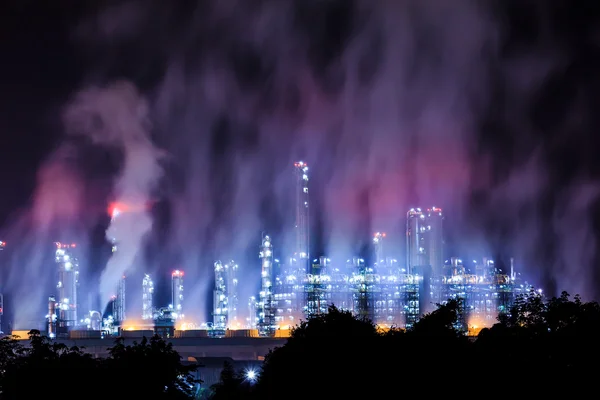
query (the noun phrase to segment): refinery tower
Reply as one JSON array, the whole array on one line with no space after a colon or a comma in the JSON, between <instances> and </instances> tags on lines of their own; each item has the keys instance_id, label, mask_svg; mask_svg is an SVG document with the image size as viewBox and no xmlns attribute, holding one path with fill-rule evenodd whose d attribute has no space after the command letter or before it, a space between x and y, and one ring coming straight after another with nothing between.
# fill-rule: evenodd
<instances>
[{"instance_id":1,"label":"refinery tower","mask_svg":"<svg viewBox=\"0 0 600 400\"><path fill-rule=\"evenodd\" d=\"M115 326L119 326L125 321L126 317L126 277L124 274L119 281L117 287L117 294L113 296L112 301L112 315Z\"/></svg>"},{"instance_id":2,"label":"refinery tower","mask_svg":"<svg viewBox=\"0 0 600 400\"><path fill-rule=\"evenodd\" d=\"M309 248L310 244L309 239L309 214L308 181L309 181L307 164L302 161L294 163L296 177L295 200L295 230L296 238L294 252L294 257L298 264L299 269L309 274Z\"/></svg>"},{"instance_id":3,"label":"refinery tower","mask_svg":"<svg viewBox=\"0 0 600 400\"><path fill-rule=\"evenodd\" d=\"M153 282L151 278L148 274L145 274L142 281L142 320L149 320L153 319L154 311L153 304L154 286Z\"/></svg>"},{"instance_id":4,"label":"refinery tower","mask_svg":"<svg viewBox=\"0 0 600 400\"><path fill-rule=\"evenodd\" d=\"M443 247L443 216L441 208L433 207L427 209L413 208L408 211L406 223L406 266L408 273L420 276L422 280L420 287L420 314L434 311L437 304L445 299L441 298L441 282L444 268Z\"/></svg>"},{"instance_id":5,"label":"refinery tower","mask_svg":"<svg viewBox=\"0 0 600 400\"><path fill-rule=\"evenodd\" d=\"M183 277L184 273L180 270L175 270L172 274L172 279L171 283L172 289L172 302L171 304L174 311L173 317L176 319L184 319L183 308Z\"/></svg>"},{"instance_id":6,"label":"refinery tower","mask_svg":"<svg viewBox=\"0 0 600 400\"><path fill-rule=\"evenodd\" d=\"M58 281L57 285L58 293L58 297L57 306L58 316L57 320L59 328L71 328L77 325L78 321L78 300L79 278L79 267L78 260L73 253L76 248L76 244L67 244L56 242L55 261L58 267Z\"/></svg>"}]
</instances>

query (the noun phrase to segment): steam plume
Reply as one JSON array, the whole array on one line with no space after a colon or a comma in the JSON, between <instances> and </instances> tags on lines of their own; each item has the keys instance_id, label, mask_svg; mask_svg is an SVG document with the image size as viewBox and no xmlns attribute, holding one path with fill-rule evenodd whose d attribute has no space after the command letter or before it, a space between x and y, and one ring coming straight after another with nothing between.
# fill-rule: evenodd
<instances>
[{"instance_id":1,"label":"steam plume","mask_svg":"<svg viewBox=\"0 0 600 400\"><path fill-rule=\"evenodd\" d=\"M17 299L10 305L14 311L14 328L19 329L28 329L40 326L43 313L44 301L56 285L53 260L52 246L54 241L82 239L78 242L83 245L85 236L80 235L87 227L79 218L84 200L84 185L76 169L76 154L71 147L65 144L49 156L42 164L37 175L37 183L31 207L16 218L3 233L9 246L10 268L2 272L4 283L4 294L10 294L12 299ZM80 267L86 268L85 261Z\"/></svg>"},{"instance_id":2,"label":"steam plume","mask_svg":"<svg viewBox=\"0 0 600 400\"><path fill-rule=\"evenodd\" d=\"M114 184L114 194L118 203L125 205L121 213L113 217L106 233L107 239L116 243L118 251L114 252L100 278L100 293L104 302L114 294L119 280L133 265L137 256L142 249L144 237L152 229L152 218L146 208L153 190L162 174L162 170L159 164L159 153L149 138L149 125L147 104L133 85L127 82L118 82L102 88L88 88L78 93L65 112L65 121L68 131L73 134L84 135L99 145L113 147L122 152L123 164L121 172Z\"/></svg>"}]
</instances>

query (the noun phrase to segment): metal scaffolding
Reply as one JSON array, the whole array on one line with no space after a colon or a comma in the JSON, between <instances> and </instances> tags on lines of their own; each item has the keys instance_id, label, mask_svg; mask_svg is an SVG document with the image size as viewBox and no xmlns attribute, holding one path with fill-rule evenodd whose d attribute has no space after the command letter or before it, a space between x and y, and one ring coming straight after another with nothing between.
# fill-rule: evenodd
<instances>
[{"instance_id":1,"label":"metal scaffolding","mask_svg":"<svg viewBox=\"0 0 600 400\"><path fill-rule=\"evenodd\" d=\"M183 290L184 290L183 283L183 279L184 273L180 270L175 270L172 274L172 280L171 284L172 288L171 292L172 294L172 302L171 304L174 311L173 315L174 319L184 319L183 306L183 297L184 299Z\"/></svg>"},{"instance_id":2,"label":"metal scaffolding","mask_svg":"<svg viewBox=\"0 0 600 400\"><path fill-rule=\"evenodd\" d=\"M68 244L56 242L55 261L58 267L58 281L57 285L58 295L58 313L57 322L58 328L65 328L70 329L78 324L78 302L79 280L79 265L77 257L73 254L76 248L76 244Z\"/></svg>"},{"instance_id":3,"label":"metal scaffolding","mask_svg":"<svg viewBox=\"0 0 600 400\"><path fill-rule=\"evenodd\" d=\"M145 274L142 283L142 320L149 320L153 319L154 312L153 305L153 301L154 287L153 282L148 274Z\"/></svg>"},{"instance_id":4,"label":"metal scaffolding","mask_svg":"<svg viewBox=\"0 0 600 400\"><path fill-rule=\"evenodd\" d=\"M271 335L276 327L274 308L273 283L273 247L271 238L267 235L263 235L259 255L261 262L261 290L259 296L258 328L261 335Z\"/></svg>"}]
</instances>

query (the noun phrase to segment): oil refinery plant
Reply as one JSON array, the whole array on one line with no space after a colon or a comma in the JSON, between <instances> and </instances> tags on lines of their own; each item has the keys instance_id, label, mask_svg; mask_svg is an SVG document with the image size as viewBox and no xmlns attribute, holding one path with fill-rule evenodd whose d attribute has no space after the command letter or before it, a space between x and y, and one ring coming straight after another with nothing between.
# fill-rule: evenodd
<instances>
[{"instance_id":1,"label":"oil refinery plant","mask_svg":"<svg viewBox=\"0 0 600 400\"><path fill-rule=\"evenodd\" d=\"M372 238L372 262L368 263L363 258L353 257L346 260L332 260L326 256L310 257L309 194L309 170L306 163L299 161L294 164L295 202L294 244L288 257L281 261L274 256L276 238L263 233L259 246L258 259L252 268L260 268L260 291L248 299L239 299L239 278L243 267L231 259L214 261L213 320L195 324L184 324L184 271L177 269L171 275L171 304L159 308L154 304L155 288L150 275L144 274L140 284L142 298L140 312L130 315L126 305L126 284L136 284L123 275L106 312L81 310L79 295L79 265L76 244L56 243L55 260L58 281L55 295L49 296L46 323L48 336L77 338L125 335L129 321L137 321L135 329L168 337L287 337L292 327L313 315L327 313L330 305L371 320L381 328L410 328L422 316L450 299L461 299L462 309L459 324L465 331L493 325L499 314L507 312L518 295L528 293L531 287L519 279L511 259L510 270L503 271L489 258L467 262L444 254L443 225L444 217L441 207L413 208L406 213L405 261L400 262L386 252L387 247L394 247L396 239L377 231ZM113 210L112 218L118 218L119 210ZM113 252L119 251L117 243L113 241Z\"/></svg>"}]
</instances>

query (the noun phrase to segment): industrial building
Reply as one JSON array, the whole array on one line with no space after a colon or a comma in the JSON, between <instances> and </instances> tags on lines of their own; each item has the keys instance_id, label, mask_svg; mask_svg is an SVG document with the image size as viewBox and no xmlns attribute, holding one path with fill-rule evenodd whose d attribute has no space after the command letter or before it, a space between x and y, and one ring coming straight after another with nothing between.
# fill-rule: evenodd
<instances>
[{"instance_id":1,"label":"industrial building","mask_svg":"<svg viewBox=\"0 0 600 400\"><path fill-rule=\"evenodd\" d=\"M172 272L171 290L172 298L171 307L174 311L173 316L176 319L183 319L184 315L183 310L183 271L176 270Z\"/></svg>"},{"instance_id":2,"label":"industrial building","mask_svg":"<svg viewBox=\"0 0 600 400\"><path fill-rule=\"evenodd\" d=\"M142 320L149 320L153 319L154 308L153 304L154 286L153 282L148 274L145 274L142 283Z\"/></svg>"},{"instance_id":3,"label":"industrial building","mask_svg":"<svg viewBox=\"0 0 600 400\"><path fill-rule=\"evenodd\" d=\"M459 328L466 329L493 325L499 313L507 312L517 295L529 291L527 284L520 282L511 259L510 271L501 271L490 258L464 263L459 257L449 257L445 252L443 229L444 215L440 207L412 208L406 213L405 238L405 259L401 261L389 254L388 248L397 248L402 239L391 237L384 232L374 232L372 239L372 262L358 257L335 261L325 256L310 257L309 195L309 170L306 162L300 161L293 165L295 236L287 257L281 261L275 258L275 250L279 250L276 237L262 234L255 268L260 268L260 292L249 298L247 313L240 311L239 286L239 264L233 260L214 262L213 321L204 324L205 330L195 330L193 325L186 326L188 334L205 335L212 337L231 337L235 334L241 337L283 337L289 334L289 329L310 316L326 313L330 304L371 320L382 328L410 328L424 315L450 299L460 299L463 305ZM77 257L73 254L76 246L57 243L56 260L59 275L58 298L49 297L47 321L49 335L64 337L64 331L102 331L98 336L122 334L127 323L126 306L126 277L121 278L106 319L97 310L79 314L77 290L79 282ZM171 304L159 309L154 303L154 283L147 273L142 278L142 304L140 328L171 338L177 335L176 324L184 323L184 271L177 269L171 273ZM113 240L113 251L117 251L117 243ZM119 212L113 212L114 219Z\"/></svg>"},{"instance_id":4,"label":"industrial building","mask_svg":"<svg viewBox=\"0 0 600 400\"><path fill-rule=\"evenodd\" d=\"M58 268L58 281L57 286L58 294L57 309L58 313L57 320L57 330L63 330L70 329L78 324L78 320L79 298L78 294L79 288L79 263L77 258L74 253L76 250L76 244L67 244L56 242L55 258L55 262Z\"/></svg>"},{"instance_id":5,"label":"industrial building","mask_svg":"<svg viewBox=\"0 0 600 400\"><path fill-rule=\"evenodd\" d=\"M390 239L384 232L374 233L372 246L374 262L368 266L363 258L355 257L342 262L322 256L309 262L309 180L307 163L301 161L294 164L295 192L295 239L292 255L283 264L274 258L274 239L267 235L263 235L259 253L261 265L261 287L259 296L250 298L247 328L257 329L261 336L274 336L282 329L287 329L312 315L326 313L330 304L369 319L382 328L398 327L409 328L424 314L435 310L437 306L452 298L461 300L463 310L459 327L465 330L493 325L499 313L506 312L517 295L529 290L528 286L518 281L512 259L510 273L499 270L491 259L475 260L472 265L464 265L461 259L444 255L443 224L444 216L441 207L411 208L406 215L406 261L401 264L394 258L387 255L385 250ZM228 322L231 318L228 295L234 289L223 275L228 273L218 261L215 265L216 288L215 293L214 327L234 329Z\"/></svg>"}]
</instances>

